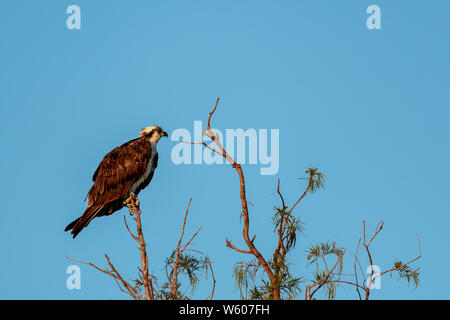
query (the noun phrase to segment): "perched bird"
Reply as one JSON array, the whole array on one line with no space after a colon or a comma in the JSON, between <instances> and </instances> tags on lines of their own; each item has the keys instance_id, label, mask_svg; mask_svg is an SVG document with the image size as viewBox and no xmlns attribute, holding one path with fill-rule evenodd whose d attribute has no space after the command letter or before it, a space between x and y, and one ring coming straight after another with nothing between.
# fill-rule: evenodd
<instances>
[{"instance_id":1,"label":"perched bird","mask_svg":"<svg viewBox=\"0 0 450 320\"><path fill-rule=\"evenodd\" d=\"M74 239L95 217L110 215L125 206L124 201L129 198L132 193L136 195L149 184L152 178L158 162L157 144L161 137L168 137L167 133L158 126L152 126L141 129L139 136L140 137L127 142L106 154L93 175L93 184L86 197L88 197L88 205L82 216L70 223L65 229L65 231L71 230Z\"/></svg>"}]
</instances>

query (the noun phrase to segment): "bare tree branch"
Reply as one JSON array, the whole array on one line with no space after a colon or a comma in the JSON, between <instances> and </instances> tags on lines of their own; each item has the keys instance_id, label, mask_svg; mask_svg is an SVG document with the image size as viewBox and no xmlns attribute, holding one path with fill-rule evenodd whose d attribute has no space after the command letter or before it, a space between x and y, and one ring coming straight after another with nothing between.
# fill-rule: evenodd
<instances>
[{"instance_id":1,"label":"bare tree branch","mask_svg":"<svg viewBox=\"0 0 450 320\"><path fill-rule=\"evenodd\" d=\"M73 259L67 256L65 257L72 261L88 265L114 278L114 279L122 292L128 293L133 299L137 300L138 298L142 299L146 299L136 290L126 281L125 281L116 269L111 262L109 257L105 254L106 259L108 264L111 269L111 270L101 268L92 263ZM120 281L127 291L123 290L118 281Z\"/></svg>"},{"instance_id":2,"label":"bare tree branch","mask_svg":"<svg viewBox=\"0 0 450 320\"><path fill-rule=\"evenodd\" d=\"M218 137L211 128L211 120L216 110L219 103L219 98L217 98L215 105L211 112L209 113L205 135L215 143L219 151L217 153L224 157L227 161L236 171L238 175L240 183L240 195L242 210L242 216L244 220L243 237L249 249L248 251L239 249L231 245L231 242L227 241L227 246L239 252L253 254L263 267L271 282L274 286L276 280L272 271L269 265L265 259L255 246L249 235L249 230L250 226L248 206L247 204L245 180L242 168L240 164L235 162L235 161L226 151L223 147ZM274 299L279 299L279 294L274 297Z\"/></svg>"},{"instance_id":3,"label":"bare tree branch","mask_svg":"<svg viewBox=\"0 0 450 320\"><path fill-rule=\"evenodd\" d=\"M145 296L147 300L154 300L154 290L152 280L149 276L148 267L148 258L146 250L146 243L143 234L142 229L141 218L140 220L141 211L138 206L139 202L136 196L132 193L128 199L125 202L129 209L130 214L134 214L133 220L135 220L136 224L137 233L137 237L132 234L126 224L128 230L132 236L134 240L138 242L140 246L139 249L141 258L143 286L145 291Z\"/></svg>"}]
</instances>

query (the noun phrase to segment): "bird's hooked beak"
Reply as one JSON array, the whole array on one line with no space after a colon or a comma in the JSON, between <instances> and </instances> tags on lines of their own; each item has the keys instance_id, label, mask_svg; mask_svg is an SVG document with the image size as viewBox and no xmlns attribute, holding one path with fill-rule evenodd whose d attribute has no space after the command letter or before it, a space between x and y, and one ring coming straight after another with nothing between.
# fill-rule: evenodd
<instances>
[{"instance_id":1,"label":"bird's hooked beak","mask_svg":"<svg viewBox=\"0 0 450 320\"><path fill-rule=\"evenodd\" d=\"M167 132L163 131L162 132L162 137L168 137L168 136Z\"/></svg>"}]
</instances>

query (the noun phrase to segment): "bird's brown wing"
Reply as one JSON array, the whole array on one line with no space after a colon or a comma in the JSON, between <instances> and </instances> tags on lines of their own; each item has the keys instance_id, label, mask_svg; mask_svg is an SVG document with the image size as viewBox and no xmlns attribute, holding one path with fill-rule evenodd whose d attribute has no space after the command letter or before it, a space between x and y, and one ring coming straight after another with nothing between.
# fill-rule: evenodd
<instances>
[{"instance_id":1,"label":"bird's brown wing","mask_svg":"<svg viewBox=\"0 0 450 320\"><path fill-rule=\"evenodd\" d=\"M93 185L89 191L88 196L88 207L93 206L99 206L126 196L134 182L136 182L144 173L152 152L151 144L145 139L139 138L130 141L114 149L103 158L93 176Z\"/></svg>"},{"instance_id":2,"label":"bird's brown wing","mask_svg":"<svg viewBox=\"0 0 450 320\"><path fill-rule=\"evenodd\" d=\"M65 231L72 230L73 237L75 238L81 230L87 226L95 217L104 215L111 214L116 210L120 209L123 198L127 196L132 185L144 174L145 170L153 151L150 142L143 138L139 138L130 141L114 149L103 158L93 176L93 184L88 193L88 205L82 216L75 220L66 227Z\"/></svg>"}]
</instances>

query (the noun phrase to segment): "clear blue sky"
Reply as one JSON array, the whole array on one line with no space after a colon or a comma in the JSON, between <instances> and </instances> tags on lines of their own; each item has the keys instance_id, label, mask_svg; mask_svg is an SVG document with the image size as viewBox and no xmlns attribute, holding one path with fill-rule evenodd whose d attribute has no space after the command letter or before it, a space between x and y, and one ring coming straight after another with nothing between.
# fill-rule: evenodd
<instances>
[{"instance_id":1,"label":"clear blue sky","mask_svg":"<svg viewBox=\"0 0 450 320\"><path fill-rule=\"evenodd\" d=\"M381 290L372 292L373 299L450 299L448 277L443 276L450 261L448 254L450 218L449 171L450 115L448 97L450 65L449 22L450 2L444 1L334 1L6 1L0 4L0 132L2 148L0 160L2 207L0 218L0 299L126 299L112 279L82 264L82 290L67 290L66 284L68 261L64 255L105 266L105 251L126 278L135 277L139 255L123 224L124 209L112 216L95 220L74 240L62 229L85 210L84 198L91 185L91 177L103 155L122 142L135 138L143 126L160 125L169 133L178 128L193 129L193 120L205 120L218 95L222 101L213 121L216 128L280 128L280 170L276 176L260 176L258 165L244 166L251 206L252 233L257 233L256 244L266 256L271 253L274 244L270 219L278 200L274 193L279 177L287 200L292 203L303 187L298 179L311 164L327 175L327 188L307 198L299 209L307 228L290 257L295 272L308 278L312 269L306 266L304 251L313 242L334 240L354 253L365 219L371 231L382 218L386 225L373 246L374 262L385 270L397 259L404 261L417 256L416 234L421 237L423 257L415 266L421 266L421 285L415 291L396 277L383 277ZM150 187L141 193L144 232L148 242L151 271L164 280L163 260L176 245L187 201L193 197L186 236L203 226L194 247L209 254L217 277L216 299L240 298L232 279L232 265L246 257L225 247L225 236L242 248L240 206L237 175L229 166L174 165L169 154L175 143L164 139L159 143L159 165ZM373 3L381 7L382 30L366 29L366 8ZM81 7L81 30L66 29L66 8L73 3ZM353 288L339 289L337 298L357 298ZM209 295L210 281L201 284L196 298L202 299Z\"/></svg>"}]
</instances>

